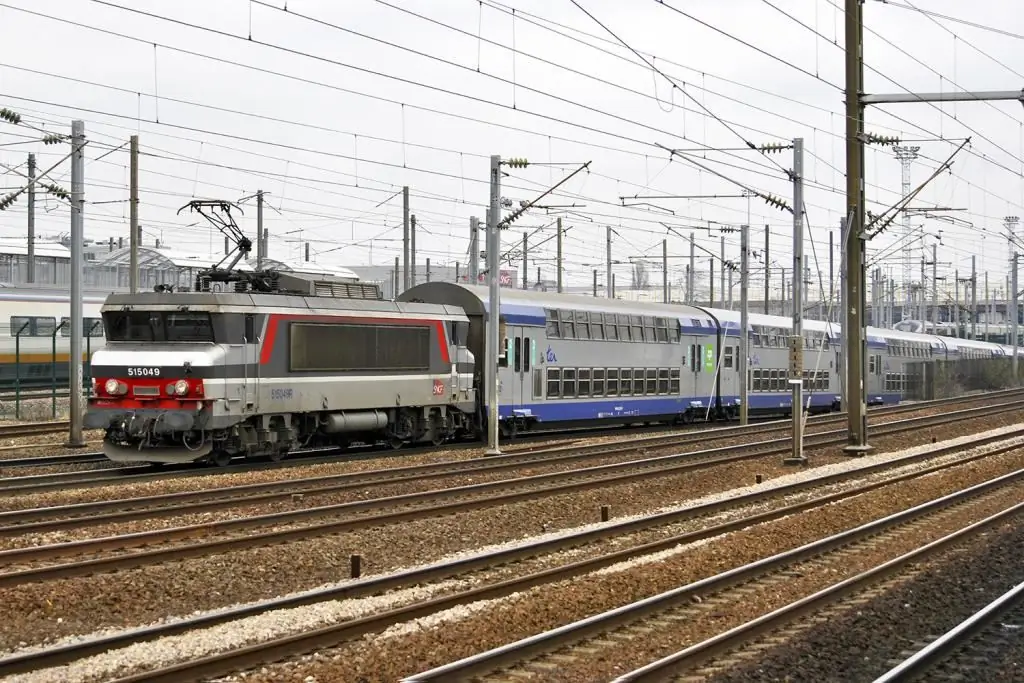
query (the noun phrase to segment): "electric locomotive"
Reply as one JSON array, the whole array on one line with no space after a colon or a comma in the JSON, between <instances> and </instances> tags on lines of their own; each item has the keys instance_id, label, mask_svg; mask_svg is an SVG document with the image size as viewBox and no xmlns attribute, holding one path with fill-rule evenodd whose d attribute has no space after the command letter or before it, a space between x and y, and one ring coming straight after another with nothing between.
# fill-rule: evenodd
<instances>
[{"instance_id":1,"label":"electric locomotive","mask_svg":"<svg viewBox=\"0 0 1024 683\"><path fill-rule=\"evenodd\" d=\"M207 461L226 466L235 456L281 458L295 448L386 441L395 447L418 442L438 444L460 435L477 433L476 397L473 382L474 359L464 343L469 321L461 310L442 305L408 304L381 300L379 286L325 276L261 271L235 272L233 263L225 269L215 267L199 276L194 292L174 292L159 286L156 292L110 295L101 309L107 344L92 357L94 392L86 412L85 427L105 429L104 453L117 462L181 463ZM249 248L244 236L237 237L241 255ZM216 282L234 291L212 291Z\"/></svg>"}]
</instances>

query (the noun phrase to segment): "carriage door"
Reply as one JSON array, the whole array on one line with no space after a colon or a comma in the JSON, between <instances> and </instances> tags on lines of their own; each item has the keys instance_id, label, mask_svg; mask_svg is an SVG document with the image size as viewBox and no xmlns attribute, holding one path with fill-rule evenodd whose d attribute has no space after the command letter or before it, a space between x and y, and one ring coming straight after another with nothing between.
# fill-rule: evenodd
<instances>
[{"instance_id":1,"label":"carriage door","mask_svg":"<svg viewBox=\"0 0 1024 683\"><path fill-rule=\"evenodd\" d=\"M255 324L255 316L251 314L245 314L244 323L244 336L242 348L244 372L244 385L242 389L244 400L243 411L255 411L259 409L259 383L260 377L259 352L260 340Z\"/></svg>"},{"instance_id":2,"label":"carriage door","mask_svg":"<svg viewBox=\"0 0 1024 683\"><path fill-rule=\"evenodd\" d=\"M535 363L535 342L528 328L515 327L511 340L510 359L512 387L512 404L514 409L521 408L524 404L529 403L532 397L532 374Z\"/></svg>"}]
</instances>

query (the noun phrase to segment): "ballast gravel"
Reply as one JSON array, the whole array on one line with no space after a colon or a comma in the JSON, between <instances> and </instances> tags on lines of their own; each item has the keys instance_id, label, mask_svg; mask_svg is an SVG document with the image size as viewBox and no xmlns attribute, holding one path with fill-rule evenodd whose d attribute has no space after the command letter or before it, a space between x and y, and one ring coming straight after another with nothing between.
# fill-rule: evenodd
<instances>
[{"instance_id":1,"label":"ballast gravel","mask_svg":"<svg viewBox=\"0 0 1024 683\"><path fill-rule=\"evenodd\" d=\"M863 604L852 604L849 600L831 612L827 621L788 637L789 642L747 658L748 662L708 676L711 683L736 683L790 681L794 683L836 680L871 681L936 637L946 632L1024 579L1020 550L1024 542L1024 527L1019 519L1001 525L992 531L945 553L929 563L910 579ZM1024 680L1024 660L1018 660L1015 666L984 681ZM1024 624L1007 624L1018 633L1024 631ZM1024 634L1017 639L1024 646Z\"/></svg>"},{"instance_id":2,"label":"ballast gravel","mask_svg":"<svg viewBox=\"0 0 1024 683\"><path fill-rule=\"evenodd\" d=\"M73 672L94 671L101 678L132 662L167 661L168 653L185 653L191 656L200 656L218 648L252 641L251 634L285 635L303 624L308 628L323 624L324 615L351 615L352 604L371 605L375 599L326 604L269 613L212 630L207 630L137 646L91 659L62 671L57 679L42 678L37 680L82 680ZM787 483L830 473L855 470L866 465L887 460L896 454L881 454L861 460L848 460L822 468L793 471L781 478L745 488L733 494L769 489ZM598 575L613 574L649 564L644 557L637 561L599 572ZM674 534L710 524L713 520L705 519L700 522L675 525ZM466 586L466 582L455 581L431 589L445 592ZM726 497L729 493L719 493L692 502L687 507ZM899 471L918 470L936 463L935 461L902 467ZM614 545L633 545L651 540L632 535L628 542ZM533 568L522 567L516 574L528 573L527 569L535 571L552 562L540 562ZM742 509L743 514L768 507L764 503ZM715 517L724 519L738 517L741 510L736 510ZM667 559L678 554L679 550L662 553L660 559ZM908 450L905 454L929 450L928 446ZM983 452L996 446L974 448L971 452ZM835 485L826 490L837 490L843 486L852 487L853 483L842 485ZM573 552L562 553L560 562L569 559ZM548 537L563 535L567 532L552 532L544 535ZM416 628L427 628L428 622L417 622ZM492 571L487 573L489 582L505 576L495 578ZM464 551L448 559L469 554ZM826 491L818 489L814 495L820 495ZM941 460L952 460L955 456L947 456ZM445 620L447 616L442 615L434 618ZM973 437L965 437L962 442L970 441ZM881 479L882 473L873 476ZM790 496L791 500L802 496ZM611 549L603 546L604 552ZM599 525L586 525L591 528Z\"/></svg>"},{"instance_id":3,"label":"ballast gravel","mask_svg":"<svg viewBox=\"0 0 1024 683\"><path fill-rule=\"evenodd\" d=\"M699 472L550 497L448 516L441 525L435 517L390 526L293 542L282 546L257 548L98 575L14 586L0 592L0 648L15 648L21 643L37 644L105 628L125 628L202 610L261 600L345 579L351 554L361 554L365 572L378 573L433 560L448 554L490 543L510 541L549 531L575 527L598 519L601 505L610 505L613 517L644 512L711 492L726 491L752 482L758 472L769 480L793 472L775 459L707 469ZM888 443L929 442L929 434L920 433L879 438L875 446L884 451ZM978 422L998 423L1011 429L1018 415L1009 413ZM943 433L962 433L962 425L949 425L932 432L937 438ZM838 457L815 456L814 462L837 461Z\"/></svg>"},{"instance_id":4,"label":"ballast gravel","mask_svg":"<svg viewBox=\"0 0 1024 683\"><path fill-rule=\"evenodd\" d=\"M249 672L243 680L260 683L302 681L311 676L323 682L395 680L668 590L929 500L1024 464L1024 457L1016 456L1016 462L989 462L927 477L902 487L899 499L884 490L729 535L652 564L623 567L623 571L583 577L530 590L504 598L488 601L489 609L483 610L479 605L457 608L433 616L429 622L411 622L363 639L287 663L267 666L261 672ZM710 616L679 622L679 628L655 632L596 657L582 656L558 669L555 680L565 683L608 680L623 672L725 630L953 530L1020 501L1021 487L1014 487L986 497L985 501L954 508L930 525L876 544L828 565L829 571L801 573L790 581L773 584L770 590L756 591L721 606Z\"/></svg>"}]
</instances>

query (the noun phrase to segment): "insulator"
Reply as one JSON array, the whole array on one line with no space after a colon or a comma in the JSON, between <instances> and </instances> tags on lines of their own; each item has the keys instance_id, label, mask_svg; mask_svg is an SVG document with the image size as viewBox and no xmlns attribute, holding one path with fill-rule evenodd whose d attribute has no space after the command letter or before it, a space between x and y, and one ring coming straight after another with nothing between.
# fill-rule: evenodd
<instances>
[{"instance_id":1,"label":"insulator","mask_svg":"<svg viewBox=\"0 0 1024 683\"><path fill-rule=\"evenodd\" d=\"M0 119L3 119L13 124L19 124L21 121L21 115L16 112L6 108L0 108Z\"/></svg>"},{"instance_id":2,"label":"insulator","mask_svg":"<svg viewBox=\"0 0 1024 683\"><path fill-rule=\"evenodd\" d=\"M524 158L511 158L506 161L505 164L512 168L524 168L528 166L528 160Z\"/></svg>"},{"instance_id":3,"label":"insulator","mask_svg":"<svg viewBox=\"0 0 1024 683\"><path fill-rule=\"evenodd\" d=\"M43 188L47 190L50 193L61 199L69 199L69 193L61 187L54 184L41 184Z\"/></svg>"},{"instance_id":4,"label":"insulator","mask_svg":"<svg viewBox=\"0 0 1024 683\"><path fill-rule=\"evenodd\" d=\"M790 149L792 145L780 143L770 143L763 145L759 148L761 152L768 154L779 152L786 149Z\"/></svg>"},{"instance_id":5,"label":"insulator","mask_svg":"<svg viewBox=\"0 0 1024 683\"><path fill-rule=\"evenodd\" d=\"M10 206L16 202L18 195L16 194L9 194L0 200L0 211L5 210Z\"/></svg>"},{"instance_id":6,"label":"insulator","mask_svg":"<svg viewBox=\"0 0 1024 683\"><path fill-rule=\"evenodd\" d=\"M60 144L65 140L65 136L58 134L51 134L44 137L42 141L44 145L49 145Z\"/></svg>"}]
</instances>

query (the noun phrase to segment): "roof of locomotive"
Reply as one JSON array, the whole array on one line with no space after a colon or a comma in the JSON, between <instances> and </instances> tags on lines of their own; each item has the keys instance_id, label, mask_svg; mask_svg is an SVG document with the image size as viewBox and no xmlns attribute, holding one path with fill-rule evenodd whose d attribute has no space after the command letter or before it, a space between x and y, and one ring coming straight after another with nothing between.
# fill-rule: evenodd
<instances>
[{"instance_id":1,"label":"roof of locomotive","mask_svg":"<svg viewBox=\"0 0 1024 683\"><path fill-rule=\"evenodd\" d=\"M501 312L506 321L512 324L543 326L546 322L546 309L607 312L677 318L684 322L687 327L694 325L694 321L700 321L697 327L716 328L716 324L708 313L696 307L688 305L629 301L572 294L561 294L529 290L502 288L500 295ZM488 287L448 282L433 282L417 285L399 296L400 301L420 301L461 306L469 315L484 315L490 310Z\"/></svg>"},{"instance_id":2,"label":"roof of locomotive","mask_svg":"<svg viewBox=\"0 0 1024 683\"><path fill-rule=\"evenodd\" d=\"M336 298L275 294L207 292L142 292L134 294L110 294L100 311L120 310L125 307L162 309L189 306L215 310L219 308L231 309L252 308L262 312L284 309L296 309L300 311L342 311L365 312L407 313L465 318L465 314L459 307L421 303L398 303L387 300Z\"/></svg>"}]
</instances>

